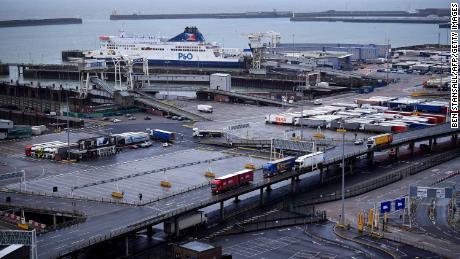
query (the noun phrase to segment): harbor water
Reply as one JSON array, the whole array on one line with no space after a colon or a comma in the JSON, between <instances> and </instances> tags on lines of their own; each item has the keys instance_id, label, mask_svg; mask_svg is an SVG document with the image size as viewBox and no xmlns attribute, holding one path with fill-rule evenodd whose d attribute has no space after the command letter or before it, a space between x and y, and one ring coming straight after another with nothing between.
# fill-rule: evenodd
<instances>
[{"instance_id":1,"label":"harbor water","mask_svg":"<svg viewBox=\"0 0 460 259\"><path fill-rule=\"evenodd\" d=\"M255 0L250 2L237 0L226 3L207 1L154 1L139 0L133 1L106 0L96 1L83 0L74 2L45 0L34 2L23 0L3 0L0 12L0 20L9 19L23 19L65 17L83 17L83 24L26 27L0 28L0 62L48 63L61 63L61 50L77 49L82 50L91 50L99 48L98 35L116 35L121 30L130 33L156 35L171 37L183 31L185 26L197 26L204 35L207 41L220 43L225 47L248 48L247 34L253 32L280 31L284 43L314 42L319 43L371 43L382 44L388 41L395 47L419 44L438 43L446 44L448 29L440 29L434 24L388 24L325 22L292 22L286 18L270 19L211 19L167 20L144 20L110 21L109 16L113 9L125 14L140 13L179 13L269 11L277 8L281 10L293 10L297 12L323 11L327 8L339 10L364 10L368 0L347 1L329 0L316 4L309 1L302 3L292 0L287 0L282 2L270 0L266 1ZM419 8L435 7L444 8L449 6L449 1L405 1L372 1L372 10L399 10L410 11ZM51 7L57 12L51 13L47 12Z\"/></svg>"}]
</instances>

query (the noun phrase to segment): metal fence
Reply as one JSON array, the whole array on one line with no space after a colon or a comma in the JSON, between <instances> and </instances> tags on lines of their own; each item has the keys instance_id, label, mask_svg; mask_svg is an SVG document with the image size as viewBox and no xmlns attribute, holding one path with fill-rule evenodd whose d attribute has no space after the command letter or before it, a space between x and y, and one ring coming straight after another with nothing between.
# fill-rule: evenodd
<instances>
[{"instance_id":1,"label":"metal fence","mask_svg":"<svg viewBox=\"0 0 460 259\"><path fill-rule=\"evenodd\" d=\"M460 150L453 150L455 151L446 152L439 154L433 156L423 160L416 164L403 167L399 169L392 171L374 179L370 179L361 183L346 188L345 193L345 198L356 196L392 183L406 177L440 164L457 157L460 156ZM317 197L304 202L303 201L303 205L309 205L322 203L341 199L341 194L340 190L337 191L326 196L321 195Z\"/></svg>"}]
</instances>

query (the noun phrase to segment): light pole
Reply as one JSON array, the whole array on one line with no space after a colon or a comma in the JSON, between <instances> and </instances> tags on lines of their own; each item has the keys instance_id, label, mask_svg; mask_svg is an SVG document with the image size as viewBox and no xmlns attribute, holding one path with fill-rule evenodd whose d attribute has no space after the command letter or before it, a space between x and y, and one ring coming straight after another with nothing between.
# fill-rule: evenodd
<instances>
[{"instance_id":1,"label":"light pole","mask_svg":"<svg viewBox=\"0 0 460 259\"><path fill-rule=\"evenodd\" d=\"M342 175L341 194L341 210L340 225L345 226L345 190L344 192L345 186L345 154L345 144L344 146L345 140L345 135L346 131L343 127L343 125L342 123L339 129L337 129L337 132L342 133Z\"/></svg>"},{"instance_id":2,"label":"light pole","mask_svg":"<svg viewBox=\"0 0 460 259\"><path fill-rule=\"evenodd\" d=\"M167 85L166 83L167 87L167 99L169 99L170 92L169 91L169 69L168 64L169 66L170 61L165 61L166 67L166 79Z\"/></svg>"},{"instance_id":3,"label":"light pole","mask_svg":"<svg viewBox=\"0 0 460 259\"><path fill-rule=\"evenodd\" d=\"M71 160L70 159L70 137L69 120L69 114L70 110L69 103L69 90L68 90L66 95L67 113L67 139L68 143L67 156L67 161Z\"/></svg>"}]
</instances>

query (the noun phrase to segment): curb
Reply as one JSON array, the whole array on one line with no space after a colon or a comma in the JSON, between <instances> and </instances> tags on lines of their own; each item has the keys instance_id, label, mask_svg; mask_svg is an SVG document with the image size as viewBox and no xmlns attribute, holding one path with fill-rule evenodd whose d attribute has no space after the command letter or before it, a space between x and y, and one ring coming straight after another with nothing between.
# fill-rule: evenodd
<instances>
[{"instance_id":1,"label":"curb","mask_svg":"<svg viewBox=\"0 0 460 259\"><path fill-rule=\"evenodd\" d=\"M334 224L333 230L334 234L343 239L353 242L369 247L371 247L378 250L383 252L389 255L393 258L399 258L399 257L391 252L381 248L381 247L378 246L373 244L367 243L363 241L352 239L340 234L336 231L336 227Z\"/></svg>"}]
</instances>

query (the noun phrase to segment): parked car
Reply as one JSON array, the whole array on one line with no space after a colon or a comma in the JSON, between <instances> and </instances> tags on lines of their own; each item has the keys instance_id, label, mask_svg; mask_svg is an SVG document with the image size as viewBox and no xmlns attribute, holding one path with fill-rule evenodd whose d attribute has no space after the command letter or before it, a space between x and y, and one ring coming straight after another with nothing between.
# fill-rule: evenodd
<instances>
[{"instance_id":1,"label":"parked car","mask_svg":"<svg viewBox=\"0 0 460 259\"><path fill-rule=\"evenodd\" d=\"M129 120L136 120L136 117L132 116L127 119Z\"/></svg>"},{"instance_id":2,"label":"parked car","mask_svg":"<svg viewBox=\"0 0 460 259\"><path fill-rule=\"evenodd\" d=\"M103 117L102 120L105 121L109 121L111 119L108 117Z\"/></svg>"},{"instance_id":3,"label":"parked car","mask_svg":"<svg viewBox=\"0 0 460 259\"><path fill-rule=\"evenodd\" d=\"M170 145L170 144L166 142L161 145L164 147L169 147Z\"/></svg>"},{"instance_id":4,"label":"parked car","mask_svg":"<svg viewBox=\"0 0 460 259\"><path fill-rule=\"evenodd\" d=\"M322 100L320 99L315 99L313 103L315 104L313 105L321 105L322 104Z\"/></svg>"},{"instance_id":5,"label":"parked car","mask_svg":"<svg viewBox=\"0 0 460 259\"><path fill-rule=\"evenodd\" d=\"M123 120L119 119L116 118L112 120L113 123L117 123L122 121Z\"/></svg>"},{"instance_id":6,"label":"parked car","mask_svg":"<svg viewBox=\"0 0 460 259\"><path fill-rule=\"evenodd\" d=\"M148 116L146 116L145 115L144 120L150 120L152 119Z\"/></svg>"},{"instance_id":7,"label":"parked car","mask_svg":"<svg viewBox=\"0 0 460 259\"><path fill-rule=\"evenodd\" d=\"M129 117L127 118L132 117L132 114L128 114L130 113L126 114L125 113L125 117Z\"/></svg>"},{"instance_id":8,"label":"parked car","mask_svg":"<svg viewBox=\"0 0 460 259\"><path fill-rule=\"evenodd\" d=\"M139 146L143 148L146 148L152 146L152 142L150 141L146 141L142 143L139 145Z\"/></svg>"},{"instance_id":9,"label":"parked car","mask_svg":"<svg viewBox=\"0 0 460 259\"><path fill-rule=\"evenodd\" d=\"M174 120L178 120L179 117L177 116L173 116L172 119Z\"/></svg>"},{"instance_id":10,"label":"parked car","mask_svg":"<svg viewBox=\"0 0 460 259\"><path fill-rule=\"evenodd\" d=\"M356 139L354 142L355 145L360 145L364 144L364 140L362 139Z\"/></svg>"}]
</instances>

